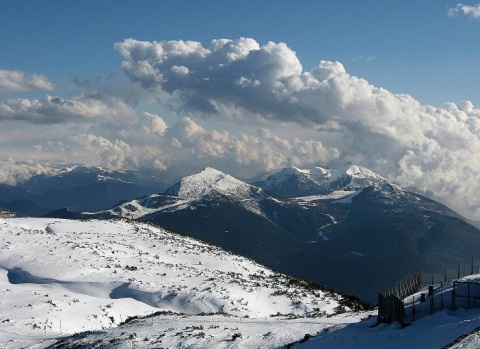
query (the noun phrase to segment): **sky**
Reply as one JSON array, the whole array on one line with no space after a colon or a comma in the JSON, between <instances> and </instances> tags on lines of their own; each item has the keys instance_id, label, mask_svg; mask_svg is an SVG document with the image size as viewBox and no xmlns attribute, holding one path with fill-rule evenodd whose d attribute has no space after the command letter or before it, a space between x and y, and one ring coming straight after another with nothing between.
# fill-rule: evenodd
<instances>
[{"instance_id":1,"label":"sky","mask_svg":"<svg viewBox=\"0 0 480 349\"><path fill-rule=\"evenodd\" d=\"M480 3L447 1L252 1L44 1L4 0L0 5L0 182L14 185L38 173L51 173L51 167L78 164L121 170L138 170L172 181L211 166L244 180L256 179L289 166L310 167L320 164L338 165L349 161L368 168L403 185L434 193L467 217L480 219L480 68Z\"/></svg>"}]
</instances>

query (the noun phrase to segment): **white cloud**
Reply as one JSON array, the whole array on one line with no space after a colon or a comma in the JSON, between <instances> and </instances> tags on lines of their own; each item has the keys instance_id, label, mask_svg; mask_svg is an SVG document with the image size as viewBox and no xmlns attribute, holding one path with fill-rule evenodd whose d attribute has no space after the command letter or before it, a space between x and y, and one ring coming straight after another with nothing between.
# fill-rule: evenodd
<instances>
[{"instance_id":1,"label":"white cloud","mask_svg":"<svg viewBox=\"0 0 480 349\"><path fill-rule=\"evenodd\" d=\"M321 142L310 140L303 141L297 139L289 140L281 137L266 129L259 129L257 133L246 133L234 134L227 130L205 129L189 117L184 117L151 140L156 146L150 148L149 159L139 153L138 157L144 162L139 166L152 167L151 161L159 161L169 171L187 166L183 173L175 173L176 176L189 174L195 169L203 168L208 165L214 166L244 178L250 178L259 174L292 165L324 163L338 157L339 153L337 149L324 147Z\"/></svg>"},{"instance_id":2,"label":"white cloud","mask_svg":"<svg viewBox=\"0 0 480 349\"><path fill-rule=\"evenodd\" d=\"M81 127L83 123L33 124L26 125L36 130L24 129L25 137L11 147L13 138L19 138L19 133L12 134L10 138L0 138L0 159L10 156L18 159L56 164L63 158L64 164L76 163L113 169L144 169L157 172L162 171L161 176L166 180L174 181L206 166L213 166L245 179L251 178L265 172L271 171L292 165L309 165L328 162L338 157L339 153L338 149L323 146L320 141L312 140L287 139L270 130L263 128L253 133L245 132L234 133L225 129L206 129L189 117L182 118L169 127L159 115L144 113L135 118L124 119L113 129L110 123L103 124L97 120L89 126ZM13 183L15 168L11 163L9 174L1 177L0 181ZM22 181L29 178L34 172L24 172L17 180ZM289 130L296 129L290 125Z\"/></svg>"},{"instance_id":3,"label":"white cloud","mask_svg":"<svg viewBox=\"0 0 480 349\"><path fill-rule=\"evenodd\" d=\"M450 103L441 108L422 105L409 95L398 95L372 85L365 80L348 74L340 62L321 61L319 65L310 71L304 71L295 53L284 44L270 42L262 46L252 39L235 40L214 40L209 46L188 42L188 50L172 50L177 45L183 48L186 42L146 42L129 39L114 46L124 56L123 69L130 78L150 90L170 94L174 110L211 117L264 121L289 122L316 128L327 139L330 148L339 151L338 158L359 160L364 165L403 183L439 193L453 201L464 213L480 214L480 202L471 199L467 209L464 199L477 187L476 181L480 176L480 124L479 111L469 101L458 104ZM291 162L306 163L305 154L315 153L319 157L329 158L332 154L319 140L302 140L300 145L287 142L293 151L264 131L260 131L260 137L248 135L236 138L228 153L222 148L206 147L212 154L232 154L237 162L244 165L255 163L263 170L270 170ZM470 7L459 5L455 10L474 16L479 6ZM174 66L188 67L188 75L180 76L171 72ZM480 197L480 188L475 194Z\"/></svg>"},{"instance_id":4,"label":"white cloud","mask_svg":"<svg viewBox=\"0 0 480 349\"><path fill-rule=\"evenodd\" d=\"M185 76L189 74L189 68L184 66L179 66L174 65L171 69L174 73L180 76Z\"/></svg>"},{"instance_id":5,"label":"white cloud","mask_svg":"<svg viewBox=\"0 0 480 349\"><path fill-rule=\"evenodd\" d=\"M167 128L168 127L164 120L158 115L151 114L147 112L144 112L143 115L145 119L145 122L143 126L146 133L150 134L163 134Z\"/></svg>"},{"instance_id":6,"label":"white cloud","mask_svg":"<svg viewBox=\"0 0 480 349\"><path fill-rule=\"evenodd\" d=\"M286 93L294 85L302 82L297 80L307 79L302 74L302 67L294 52L282 43L277 44L270 42L261 47L254 39L241 38L237 40L214 40L209 47L203 47L200 43L191 41L145 42L129 39L121 43L116 43L115 47L125 58L122 67L129 77L149 89L160 89L170 94L179 104L179 110L196 114L201 113L205 115L218 114L226 107L240 108L243 113L261 114L267 118L283 117L287 119L303 110L301 104L291 105L290 96ZM180 67L189 74L178 74Z\"/></svg>"},{"instance_id":7,"label":"white cloud","mask_svg":"<svg viewBox=\"0 0 480 349\"><path fill-rule=\"evenodd\" d=\"M111 141L103 137L92 134L80 134L74 137L74 141L88 150L88 158L83 161L90 165L97 165L116 170L127 168L133 168L137 167L138 159L136 158L132 149L128 144L121 140L117 139Z\"/></svg>"},{"instance_id":8,"label":"white cloud","mask_svg":"<svg viewBox=\"0 0 480 349\"><path fill-rule=\"evenodd\" d=\"M479 19L480 17L480 3L472 6L470 5L461 4L457 4L456 7L449 9L449 13L448 11L449 16L454 16L458 14L459 13L461 13L467 16L474 17L472 18Z\"/></svg>"},{"instance_id":9,"label":"white cloud","mask_svg":"<svg viewBox=\"0 0 480 349\"><path fill-rule=\"evenodd\" d=\"M0 70L0 94L15 92L21 92L33 90L46 90L50 91L54 89L54 85L43 75L37 74L27 74L20 71Z\"/></svg>"},{"instance_id":10,"label":"white cloud","mask_svg":"<svg viewBox=\"0 0 480 349\"><path fill-rule=\"evenodd\" d=\"M0 122L3 120L20 120L38 123L53 123L70 122L74 120L85 120L97 118L106 118L113 119L135 114L133 110L124 102L116 98L106 98L95 96L82 96L69 99L64 99L60 97L53 97L47 95L44 100L34 99L10 99L0 103Z\"/></svg>"},{"instance_id":11,"label":"white cloud","mask_svg":"<svg viewBox=\"0 0 480 349\"><path fill-rule=\"evenodd\" d=\"M22 163L16 162L12 159L9 159L5 161L0 161L0 183L4 183L10 185L15 185L26 180L30 179L33 175L50 174L54 174L55 171L51 168L47 166L44 166L38 163Z\"/></svg>"},{"instance_id":12,"label":"white cloud","mask_svg":"<svg viewBox=\"0 0 480 349\"><path fill-rule=\"evenodd\" d=\"M365 56L361 55L354 58L353 60L356 61L361 61L367 63L372 61L375 60L375 55L371 54L373 55Z\"/></svg>"}]
</instances>

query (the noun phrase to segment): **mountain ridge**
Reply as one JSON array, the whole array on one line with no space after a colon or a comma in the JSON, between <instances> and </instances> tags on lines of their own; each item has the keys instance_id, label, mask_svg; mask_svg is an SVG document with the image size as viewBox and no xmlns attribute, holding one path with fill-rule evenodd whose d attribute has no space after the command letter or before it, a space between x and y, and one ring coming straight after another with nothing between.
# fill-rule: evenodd
<instances>
[{"instance_id":1,"label":"mountain ridge","mask_svg":"<svg viewBox=\"0 0 480 349\"><path fill-rule=\"evenodd\" d=\"M128 202L106 211L79 215L80 218L100 218L125 217L155 223L186 235L195 237L253 259L262 264L287 274L321 283L347 294L353 294L375 304L377 293L390 287L393 283L409 274L420 271L434 272L456 264L472 256L480 249L478 238L479 230L465 222L448 207L409 191L368 170L349 164L336 177L328 176L327 184L336 183L328 192L310 192L311 196L297 196L295 182L292 190L293 196L286 199L271 193L271 188L262 188L242 182L220 171L209 168L178 182L172 189L167 189L166 194L154 194ZM182 192L186 194L181 196L167 195ZM296 169L293 173L306 173ZM449 258L441 258L443 252Z\"/></svg>"},{"instance_id":2,"label":"mountain ridge","mask_svg":"<svg viewBox=\"0 0 480 349\"><path fill-rule=\"evenodd\" d=\"M295 167L289 167L269 176L265 181L259 181L254 184L267 190L280 197L285 198L301 197L305 196L327 194L337 191L357 191L374 184L382 184L389 183L386 179L370 170L366 168L349 163L341 167L331 168L325 165L321 166L316 166L311 169L302 169Z\"/></svg>"},{"instance_id":3,"label":"mountain ridge","mask_svg":"<svg viewBox=\"0 0 480 349\"><path fill-rule=\"evenodd\" d=\"M98 211L110 208L123 200L131 200L164 189L165 185L159 180L148 178L134 171L112 171L97 167L75 166L53 169L53 173L35 175L29 179L14 186L0 183L0 204L2 208L16 211L18 216L41 216L58 209L67 208L72 211Z\"/></svg>"}]
</instances>

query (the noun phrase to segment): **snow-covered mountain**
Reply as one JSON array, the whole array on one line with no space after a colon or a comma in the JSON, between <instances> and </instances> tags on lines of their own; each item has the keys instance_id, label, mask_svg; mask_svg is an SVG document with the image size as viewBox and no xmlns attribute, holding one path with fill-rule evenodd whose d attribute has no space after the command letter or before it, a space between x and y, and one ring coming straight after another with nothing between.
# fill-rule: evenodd
<instances>
[{"instance_id":1,"label":"snow-covered mountain","mask_svg":"<svg viewBox=\"0 0 480 349\"><path fill-rule=\"evenodd\" d=\"M286 198L301 197L313 195L331 195L337 191L338 196L347 195L353 192L357 192L372 185L383 185L389 183L386 179L379 175L363 167L347 163L346 165L336 168L330 168L326 166L317 166L312 169L301 169L294 167L286 168L279 172L271 175L265 181L257 182L254 184L265 189L278 196Z\"/></svg>"},{"instance_id":2,"label":"snow-covered mountain","mask_svg":"<svg viewBox=\"0 0 480 349\"><path fill-rule=\"evenodd\" d=\"M360 321L356 311L363 309L364 304L354 299L343 296L321 286L279 274L243 257L226 252L217 247L140 222L114 221L74 221L46 218L18 218L14 219L0 219L0 295L0 348L17 348L35 344L43 348L55 342L55 337L86 331L106 330L131 321L137 317L149 317L149 321L161 321L185 323L188 316L199 318L210 331L222 327L220 335L232 338L236 332L234 324L243 320L261 323L265 333L258 333L254 343L266 342L268 346L279 346L301 339L306 331L328 317L327 323L344 323ZM193 346L207 347L210 339L201 335L200 330L192 328L183 332L181 338L175 336L181 328L168 330L169 340L176 345L193 340ZM166 339L157 331L152 329L147 341L144 337L136 339L149 347ZM311 324L301 331L302 322L287 329L288 318L312 319ZM194 338L184 339L189 334L195 334ZM232 329L224 328L227 322ZM263 337L269 330L271 335ZM277 325L285 330L275 329Z\"/></svg>"},{"instance_id":3,"label":"snow-covered mountain","mask_svg":"<svg viewBox=\"0 0 480 349\"><path fill-rule=\"evenodd\" d=\"M376 302L378 293L406 275L420 271L435 272L480 255L479 230L466 222L457 214L443 205L407 190L364 168L349 164L341 169L328 169L320 166L312 170L283 170L294 175L277 177L307 179L317 187L301 191L288 180L270 181L271 185L264 189L240 181L222 172L209 168L183 179L162 194L155 194L127 202L105 211L81 215L57 211L56 217L102 218L123 217L151 222L184 234L198 238L250 258L275 270L323 284L348 294L353 294L372 303ZM275 187L271 183L278 183L277 188L289 188L291 198L274 197ZM309 196L297 196L303 193Z\"/></svg>"},{"instance_id":4,"label":"snow-covered mountain","mask_svg":"<svg viewBox=\"0 0 480 349\"><path fill-rule=\"evenodd\" d=\"M216 194L237 199L248 199L252 194L256 193L260 190L253 186L239 180L229 175L215 169L208 167L198 173L184 178L166 191L164 194L176 196L183 199L201 199L209 195L214 195Z\"/></svg>"},{"instance_id":5,"label":"snow-covered mountain","mask_svg":"<svg viewBox=\"0 0 480 349\"><path fill-rule=\"evenodd\" d=\"M299 201L311 201L317 199L339 199L350 198L370 186L395 186L384 178L365 168L348 163L342 168L331 169L319 166L309 170L304 170L296 168L287 168L278 173L271 176L264 182L258 182L253 185L246 183L218 170L208 167L199 173L182 178L179 182L167 189L163 195L154 194L146 197L130 201L110 210L112 214L137 219L157 212L190 209L196 204L212 200L236 202L252 212L265 217L270 216L261 205L267 201L273 202L277 205L287 206L292 204L285 198L295 198ZM170 201L165 197L171 196Z\"/></svg>"},{"instance_id":6,"label":"snow-covered mountain","mask_svg":"<svg viewBox=\"0 0 480 349\"><path fill-rule=\"evenodd\" d=\"M259 215L264 215L261 206L262 200L273 200L260 188L243 182L227 174L215 169L207 167L199 173L182 178L179 182L167 189L164 194L154 194L124 203L107 211L107 213L124 217L137 219L145 216L163 212L172 212L177 210L194 209L199 205L203 205L207 202L218 204L226 201L239 203L244 208Z\"/></svg>"}]
</instances>

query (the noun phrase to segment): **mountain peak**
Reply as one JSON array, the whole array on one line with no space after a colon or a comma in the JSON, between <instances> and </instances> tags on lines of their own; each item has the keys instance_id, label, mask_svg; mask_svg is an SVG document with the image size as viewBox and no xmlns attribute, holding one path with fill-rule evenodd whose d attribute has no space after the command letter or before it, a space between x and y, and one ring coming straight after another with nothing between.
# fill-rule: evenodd
<instances>
[{"instance_id":1,"label":"mountain peak","mask_svg":"<svg viewBox=\"0 0 480 349\"><path fill-rule=\"evenodd\" d=\"M388 182L385 178L364 167L355 165L349 162L342 166L334 168L331 168L325 165L315 167L311 169L302 169L295 167L286 168L281 171L270 176L265 182L256 183L261 187L263 187L274 193L283 197L288 197L303 196L321 194L328 194L334 191L345 190L360 190L375 184L383 184Z\"/></svg>"},{"instance_id":2,"label":"mountain peak","mask_svg":"<svg viewBox=\"0 0 480 349\"><path fill-rule=\"evenodd\" d=\"M166 190L166 194L176 196L187 199L201 199L212 192L216 192L228 196L244 196L250 193L251 186L223 172L210 167L206 167L199 173L182 178L178 183Z\"/></svg>"}]
</instances>

